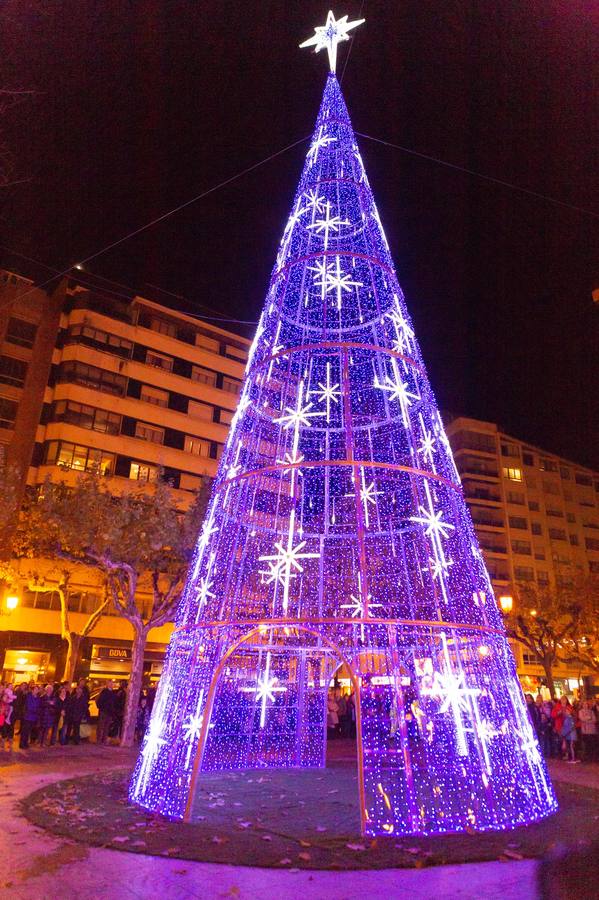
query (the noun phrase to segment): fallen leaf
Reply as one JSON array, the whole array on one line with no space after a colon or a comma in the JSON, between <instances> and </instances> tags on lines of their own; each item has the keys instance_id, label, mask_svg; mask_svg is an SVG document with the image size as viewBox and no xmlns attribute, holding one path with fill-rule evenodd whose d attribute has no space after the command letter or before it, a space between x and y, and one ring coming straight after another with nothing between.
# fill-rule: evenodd
<instances>
[{"instance_id":1,"label":"fallen leaf","mask_svg":"<svg viewBox=\"0 0 599 900\"><path fill-rule=\"evenodd\" d=\"M502 854L509 859L514 860L522 860L525 858L522 854L510 849L505 849Z\"/></svg>"},{"instance_id":2,"label":"fallen leaf","mask_svg":"<svg viewBox=\"0 0 599 900\"><path fill-rule=\"evenodd\" d=\"M267 841L272 841L272 836L268 835L263 835L262 838L262 840Z\"/></svg>"},{"instance_id":3,"label":"fallen leaf","mask_svg":"<svg viewBox=\"0 0 599 900\"><path fill-rule=\"evenodd\" d=\"M279 865L288 865L291 863L291 859L287 858L284 858L279 861Z\"/></svg>"},{"instance_id":4,"label":"fallen leaf","mask_svg":"<svg viewBox=\"0 0 599 900\"><path fill-rule=\"evenodd\" d=\"M356 851L363 851L367 848L362 844L352 843L347 843L346 846L349 849Z\"/></svg>"},{"instance_id":5,"label":"fallen leaf","mask_svg":"<svg viewBox=\"0 0 599 900\"><path fill-rule=\"evenodd\" d=\"M129 836L117 836L112 838L112 842L120 843L124 843L130 840Z\"/></svg>"},{"instance_id":6,"label":"fallen leaf","mask_svg":"<svg viewBox=\"0 0 599 900\"><path fill-rule=\"evenodd\" d=\"M307 852L303 852L298 854L298 858L299 858L305 861L309 861L311 859L311 855Z\"/></svg>"}]
</instances>

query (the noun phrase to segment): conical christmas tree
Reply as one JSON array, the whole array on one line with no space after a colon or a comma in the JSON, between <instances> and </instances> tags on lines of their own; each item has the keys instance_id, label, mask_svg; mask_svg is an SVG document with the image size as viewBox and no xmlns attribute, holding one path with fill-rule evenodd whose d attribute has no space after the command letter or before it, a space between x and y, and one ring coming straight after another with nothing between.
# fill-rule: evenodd
<instances>
[{"instance_id":1,"label":"conical christmas tree","mask_svg":"<svg viewBox=\"0 0 599 900\"><path fill-rule=\"evenodd\" d=\"M338 83L333 70L328 78L311 145L279 251L247 367L247 373L176 622L149 727L131 785L131 800L169 816L193 818L194 793L202 772L223 769L324 766L328 685L342 663L353 685L357 734L360 806L363 829L368 834L427 833L504 828L537 820L558 808L529 719L510 650L450 450Z\"/></svg>"}]
</instances>

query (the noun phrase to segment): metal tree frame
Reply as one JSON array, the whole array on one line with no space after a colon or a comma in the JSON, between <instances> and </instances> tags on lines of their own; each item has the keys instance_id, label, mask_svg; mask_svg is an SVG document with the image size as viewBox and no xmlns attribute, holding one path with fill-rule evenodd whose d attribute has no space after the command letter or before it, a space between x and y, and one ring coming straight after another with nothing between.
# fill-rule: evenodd
<instances>
[{"instance_id":1,"label":"metal tree frame","mask_svg":"<svg viewBox=\"0 0 599 900\"><path fill-rule=\"evenodd\" d=\"M273 271L265 305L250 352L243 386L176 621L150 723L131 784L131 800L172 817L193 820L194 797L204 771L325 765L328 658L345 661L355 693L360 815L365 834L402 834L501 829L543 818L558 807L531 724L489 578L337 79L329 74L312 141Z\"/></svg>"}]
</instances>

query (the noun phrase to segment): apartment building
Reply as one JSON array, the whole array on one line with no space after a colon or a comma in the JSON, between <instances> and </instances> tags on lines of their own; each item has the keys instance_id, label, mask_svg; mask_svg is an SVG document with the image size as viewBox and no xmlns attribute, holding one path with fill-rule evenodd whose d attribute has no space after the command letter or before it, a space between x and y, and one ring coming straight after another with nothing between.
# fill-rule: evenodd
<instances>
[{"instance_id":1,"label":"apartment building","mask_svg":"<svg viewBox=\"0 0 599 900\"><path fill-rule=\"evenodd\" d=\"M120 299L70 278L48 293L15 273L0 270L0 464L19 467L23 486L39 484L48 476L68 481L85 471L100 471L110 479L110 487L117 493L141 484L151 490L160 470L173 486L180 504L188 503L203 477L215 474L241 387L250 341L219 327L138 296ZM22 589L15 608L9 610L3 597L0 622L0 669L14 677L60 672L63 649L60 633L58 598L51 593L34 593ZM131 633L129 625L117 616L105 615L84 645L82 668L97 677L127 675ZM99 602L99 587L83 569L73 577L68 603L74 623L81 624ZM166 627L150 632L147 672L158 673L170 630Z\"/></svg>"},{"instance_id":2,"label":"apartment building","mask_svg":"<svg viewBox=\"0 0 599 900\"><path fill-rule=\"evenodd\" d=\"M460 417L449 420L446 427L482 551L497 594L512 594L517 583L530 583L542 587L560 582L570 583L579 575L599 572L599 473L545 451L505 433L494 423ZM526 690L535 691L544 672L520 645L514 645L519 674ZM558 688L572 691L578 682L580 671L561 667L556 670Z\"/></svg>"}]
</instances>

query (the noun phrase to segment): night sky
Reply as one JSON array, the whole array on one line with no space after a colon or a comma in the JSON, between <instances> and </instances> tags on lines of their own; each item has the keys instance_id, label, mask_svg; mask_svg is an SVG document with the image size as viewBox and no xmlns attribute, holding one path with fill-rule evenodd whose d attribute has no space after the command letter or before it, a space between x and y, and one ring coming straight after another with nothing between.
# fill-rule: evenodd
<instances>
[{"instance_id":1,"label":"night sky","mask_svg":"<svg viewBox=\"0 0 599 900\"><path fill-rule=\"evenodd\" d=\"M599 469L599 309L590 296L599 283L599 224L597 127L599 3L594 0L346 0L334 13L367 18L351 43L340 47L339 76L352 46L342 85L356 130L595 212L595 217L509 189L360 137L358 141L436 394L442 409L498 422L514 435ZM60 270L311 132L326 76L326 55L296 48L325 19L329 4L312 0L176 0L61 0L57 2L4 1L0 8L0 88L35 91L3 105L0 136L10 178L28 181L2 191L0 243ZM273 261L308 146L304 143L88 264L91 272L125 284L168 305L178 302L148 284L187 297L192 308L254 321L260 313ZM20 258L2 250L0 263L27 274L34 269Z\"/></svg>"}]
</instances>

